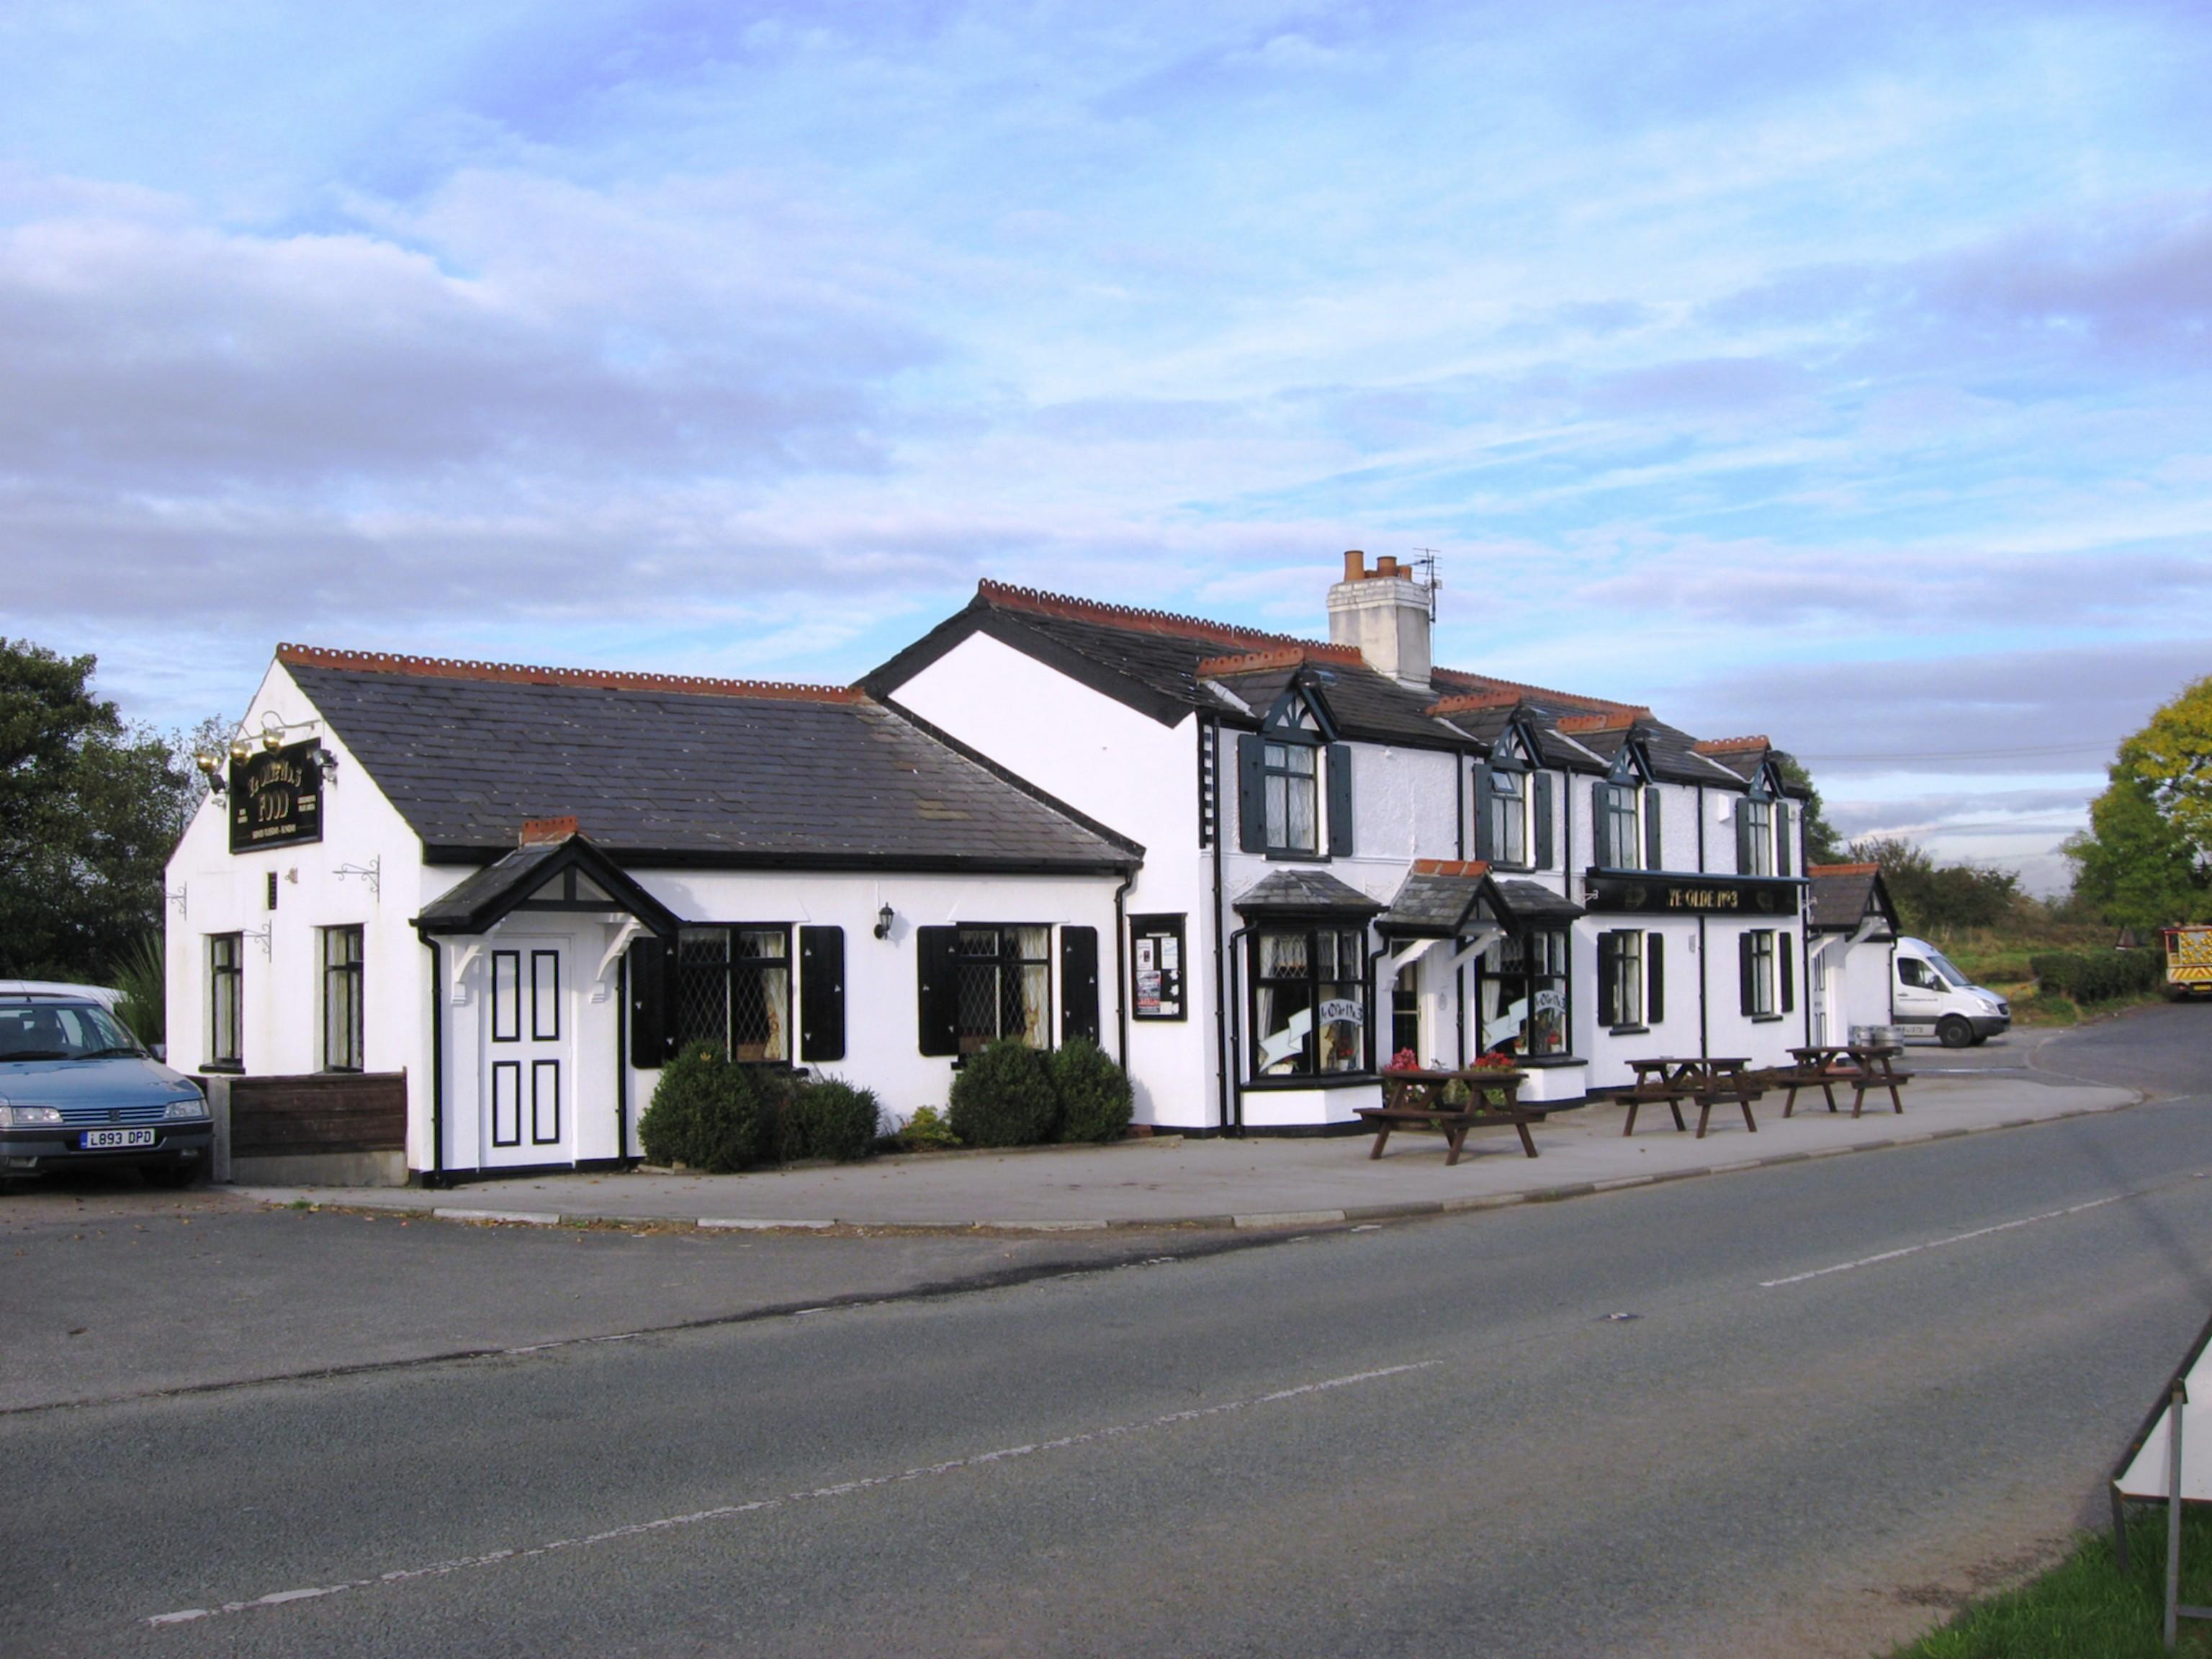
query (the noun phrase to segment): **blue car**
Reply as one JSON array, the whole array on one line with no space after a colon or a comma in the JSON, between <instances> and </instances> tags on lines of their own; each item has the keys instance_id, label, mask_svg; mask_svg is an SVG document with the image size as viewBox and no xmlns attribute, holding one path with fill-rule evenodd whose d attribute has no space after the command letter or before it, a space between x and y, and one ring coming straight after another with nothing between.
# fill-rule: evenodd
<instances>
[{"instance_id":1,"label":"blue car","mask_svg":"<svg viewBox=\"0 0 2212 1659\"><path fill-rule=\"evenodd\" d=\"M159 1183L184 1187L206 1172L210 1157L214 1131L204 1094L192 1080L153 1059L106 1007L88 997L0 992L0 1176L23 1176L61 1169L132 1165Z\"/></svg>"}]
</instances>

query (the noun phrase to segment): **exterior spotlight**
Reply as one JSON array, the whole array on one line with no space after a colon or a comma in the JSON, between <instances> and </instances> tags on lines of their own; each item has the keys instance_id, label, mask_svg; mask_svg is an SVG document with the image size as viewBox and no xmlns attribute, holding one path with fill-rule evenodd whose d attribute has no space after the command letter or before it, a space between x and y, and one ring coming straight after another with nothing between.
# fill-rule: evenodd
<instances>
[{"instance_id":1,"label":"exterior spotlight","mask_svg":"<svg viewBox=\"0 0 2212 1659\"><path fill-rule=\"evenodd\" d=\"M265 711L262 718L262 739L264 749L273 751L283 745L286 727L281 717L273 710Z\"/></svg>"},{"instance_id":2,"label":"exterior spotlight","mask_svg":"<svg viewBox=\"0 0 2212 1659\"><path fill-rule=\"evenodd\" d=\"M244 737L234 738L229 749L230 757L234 761L242 764L251 758L252 746Z\"/></svg>"},{"instance_id":3,"label":"exterior spotlight","mask_svg":"<svg viewBox=\"0 0 2212 1659\"><path fill-rule=\"evenodd\" d=\"M219 754L201 750L194 754L194 763L205 776L210 792L219 795L227 793L227 784L222 770L222 758Z\"/></svg>"},{"instance_id":4,"label":"exterior spotlight","mask_svg":"<svg viewBox=\"0 0 2212 1659\"><path fill-rule=\"evenodd\" d=\"M873 935L879 939L887 939L895 920L895 912L889 904L885 903L879 908Z\"/></svg>"},{"instance_id":5,"label":"exterior spotlight","mask_svg":"<svg viewBox=\"0 0 2212 1659\"><path fill-rule=\"evenodd\" d=\"M336 756L325 747L318 746L311 758L312 763L324 779L328 780L333 778L340 764Z\"/></svg>"}]
</instances>

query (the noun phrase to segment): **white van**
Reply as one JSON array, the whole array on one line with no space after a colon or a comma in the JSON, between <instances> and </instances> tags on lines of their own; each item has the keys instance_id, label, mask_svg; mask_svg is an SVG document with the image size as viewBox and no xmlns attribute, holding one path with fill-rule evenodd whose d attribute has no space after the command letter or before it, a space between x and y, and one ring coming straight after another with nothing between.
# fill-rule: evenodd
<instances>
[{"instance_id":1,"label":"white van","mask_svg":"<svg viewBox=\"0 0 2212 1659\"><path fill-rule=\"evenodd\" d=\"M1893 1022L1905 1038L1936 1039L1947 1048L1966 1048L2006 1031L2011 1024L2008 1003L1994 993L1973 984L1930 943L1916 938L1899 937L1894 951L1892 988Z\"/></svg>"}]
</instances>

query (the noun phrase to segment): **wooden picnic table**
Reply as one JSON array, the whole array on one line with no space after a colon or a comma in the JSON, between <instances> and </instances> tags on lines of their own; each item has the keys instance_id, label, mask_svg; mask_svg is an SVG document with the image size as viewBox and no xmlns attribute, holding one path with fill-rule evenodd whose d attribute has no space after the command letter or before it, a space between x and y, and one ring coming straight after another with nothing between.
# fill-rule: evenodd
<instances>
[{"instance_id":1,"label":"wooden picnic table","mask_svg":"<svg viewBox=\"0 0 2212 1659\"><path fill-rule=\"evenodd\" d=\"M1393 1070L1383 1073L1384 1104L1358 1109L1358 1115L1377 1131L1369 1158L1379 1160L1394 1127L1416 1124L1442 1131L1448 1143L1447 1165L1456 1164L1468 1133L1474 1127L1509 1124L1515 1128L1528 1158L1539 1156L1528 1126L1543 1121L1550 1109L1543 1105L1523 1106L1517 1102L1517 1090L1527 1076L1523 1071L1468 1066L1459 1070ZM1466 1085L1468 1093L1464 1105L1448 1105L1443 1097L1455 1081Z\"/></svg>"},{"instance_id":2,"label":"wooden picnic table","mask_svg":"<svg viewBox=\"0 0 2212 1659\"><path fill-rule=\"evenodd\" d=\"M1623 1136L1632 1134L1640 1105L1650 1102L1666 1104L1679 1133L1687 1128L1680 1110L1681 1101L1694 1100L1700 1109L1696 1138L1705 1138L1713 1105L1727 1100L1740 1105L1748 1132L1758 1132L1750 1105L1763 1091L1747 1072L1748 1058L1713 1056L1666 1056L1629 1060L1637 1080L1621 1097L1630 1104Z\"/></svg>"},{"instance_id":3,"label":"wooden picnic table","mask_svg":"<svg viewBox=\"0 0 2212 1659\"><path fill-rule=\"evenodd\" d=\"M1765 1074L1767 1085L1789 1090L1784 1116L1791 1116L1796 1093L1802 1088L1820 1087L1832 1114L1838 1110L1832 1090L1838 1084L1850 1086L1854 1091L1853 1118L1862 1115L1865 1095L1871 1090L1887 1089L1896 1114L1903 1115L1899 1085L1911 1080L1913 1073L1897 1071L1894 1061L1904 1051L1896 1044L1826 1044L1797 1046L1789 1049L1796 1066Z\"/></svg>"}]
</instances>

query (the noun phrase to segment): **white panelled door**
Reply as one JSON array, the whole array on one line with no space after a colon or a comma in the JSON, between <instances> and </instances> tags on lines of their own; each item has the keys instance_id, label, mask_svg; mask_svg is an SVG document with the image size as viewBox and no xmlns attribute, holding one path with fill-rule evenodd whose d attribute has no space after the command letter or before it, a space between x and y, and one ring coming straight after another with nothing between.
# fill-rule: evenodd
<instances>
[{"instance_id":1,"label":"white panelled door","mask_svg":"<svg viewBox=\"0 0 2212 1659\"><path fill-rule=\"evenodd\" d=\"M482 1161L486 1167L572 1162L574 1137L572 955L567 938L522 938L496 946L488 953L488 992L483 1024L485 1060Z\"/></svg>"}]
</instances>

